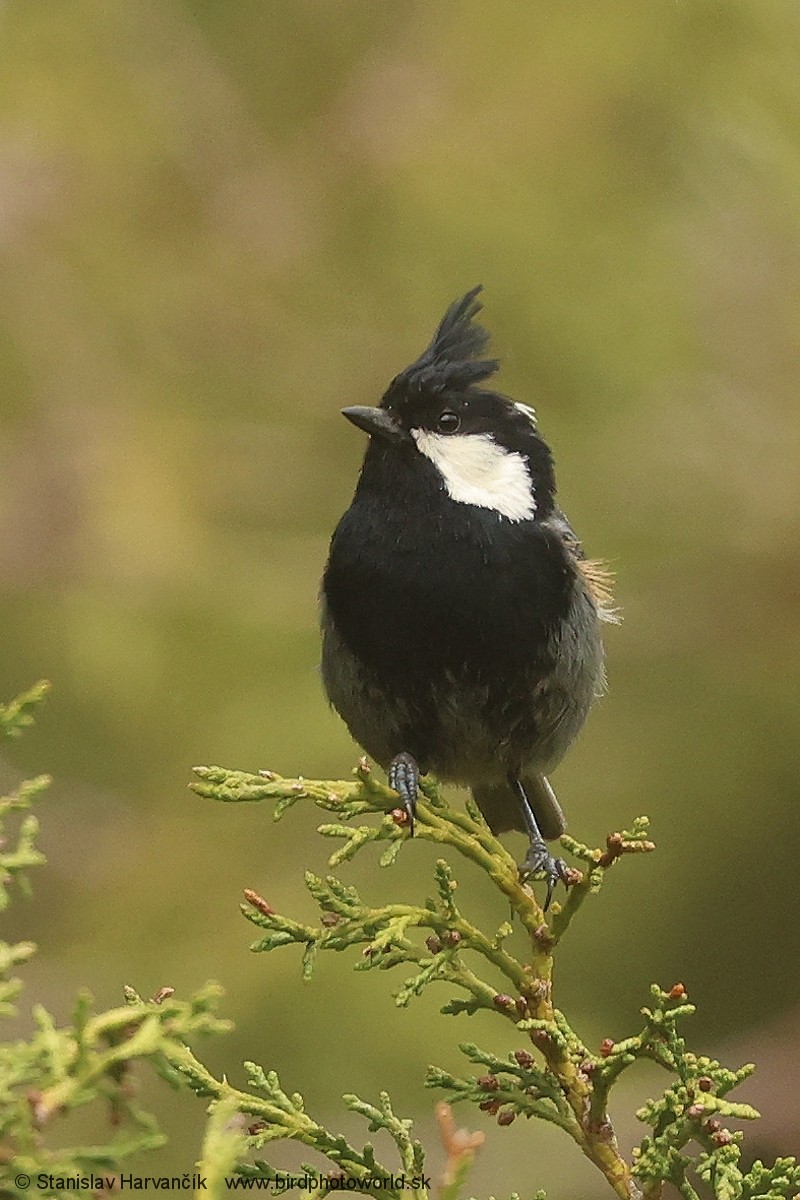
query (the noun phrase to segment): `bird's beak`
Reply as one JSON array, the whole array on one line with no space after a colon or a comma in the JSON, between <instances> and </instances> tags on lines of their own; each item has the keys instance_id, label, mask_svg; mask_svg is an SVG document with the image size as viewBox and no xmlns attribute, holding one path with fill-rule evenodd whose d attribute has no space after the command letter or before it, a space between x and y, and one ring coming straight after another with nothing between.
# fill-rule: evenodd
<instances>
[{"instance_id":1,"label":"bird's beak","mask_svg":"<svg viewBox=\"0 0 800 1200\"><path fill-rule=\"evenodd\" d=\"M341 410L343 415L353 424L370 435L386 440L403 440L406 436L405 432L390 411L382 407L352 406Z\"/></svg>"}]
</instances>

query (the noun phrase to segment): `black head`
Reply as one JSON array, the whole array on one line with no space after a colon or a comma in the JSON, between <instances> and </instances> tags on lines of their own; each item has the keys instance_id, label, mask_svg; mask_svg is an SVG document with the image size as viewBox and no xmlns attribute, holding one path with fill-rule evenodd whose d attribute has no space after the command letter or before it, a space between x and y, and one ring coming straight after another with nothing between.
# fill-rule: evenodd
<instances>
[{"instance_id":1,"label":"black head","mask_svg":"<svg viewBox=\"0 0 800 1200\"><path fill-rule=\"evenodd\" d=\"M448 308L431 342L421 356L392 380L378 408L358 407L343 409L343 415L372 436L365 467L374 448L382 460L393 446L396 453L421 455L438 470L443 486L453 500L492 509L514 521L544 516L552 510L555 485L552 455L536 430L534 410L482 385L498 370L499 360L481 357L490 339L486 331L473 320L481 310L478 285Z\"/></svg>"}]
</instances>

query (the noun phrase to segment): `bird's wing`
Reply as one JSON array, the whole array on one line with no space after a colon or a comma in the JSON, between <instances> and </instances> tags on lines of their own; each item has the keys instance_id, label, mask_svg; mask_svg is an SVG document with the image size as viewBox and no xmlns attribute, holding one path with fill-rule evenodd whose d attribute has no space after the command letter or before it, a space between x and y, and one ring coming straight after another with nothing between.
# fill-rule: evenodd
<instances>
[{"instance_id":1,"label":"bird's wing","mask_svg":"<svg viewBox=\"0 0 800 1200\"><path fill-rule=\"evenodd\" d=\"M595 605L600 619L608 623L620 623L620 612L614 603L614 574L606 561L587 558L581 543L566 516L560 509L555 509L547 522L561 538L584 580L587 592Z\"/></svg>"}]
</instances>

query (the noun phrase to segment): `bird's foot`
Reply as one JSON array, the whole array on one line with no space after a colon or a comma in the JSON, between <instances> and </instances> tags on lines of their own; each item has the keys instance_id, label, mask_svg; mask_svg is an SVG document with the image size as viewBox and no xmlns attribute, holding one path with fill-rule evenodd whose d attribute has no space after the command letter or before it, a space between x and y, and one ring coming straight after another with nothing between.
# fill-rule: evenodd
<instances>
[{"instance_id":1,"label":"bird's foot","mask_svg":"<svg viewBox=\"0 0 800 1200\"><path fill-rule=\"evenodd\" d=\"M390 764L388 772L388 786L397 792L408 818L409 835L413 837L416 805L417 801L421 771L419 765L412 755L406 752L401 752L394 757Z\"/></svg>"},{"instance_id":2,"label":"bird's foot","mask_svg":"<svg viewBox=\"0 0 800 1200\"><path fill-rule=\"evenodd\" d=\"M530 877L543 875L547 882L547 891L546 898L543 908L545 912L550 908L554 887L559 880L568 885L567 866L564 860L551 855L547 846L543 840L532 839L526 856L519 868L520 878L524 881Z\"/></svg>"}]
</instances>

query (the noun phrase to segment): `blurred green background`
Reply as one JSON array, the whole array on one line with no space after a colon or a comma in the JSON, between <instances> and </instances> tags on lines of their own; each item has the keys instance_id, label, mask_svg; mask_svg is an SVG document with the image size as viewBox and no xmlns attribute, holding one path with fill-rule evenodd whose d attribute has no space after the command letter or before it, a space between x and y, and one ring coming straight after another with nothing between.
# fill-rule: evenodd
<instances>
[{"instance_id":1,"label":"blurred green background","mask_svg":"<svg viewBox=\"0 0 800 1200\"><path fill-rule=\"evenodd\" d=\"M35 877L35 902L14 906L6 935L39 941L28 990L65 1019L80 985L114 1005L125 981L148 995L167 983L184 994L212 975L224 983L237 1032L200 1053L241 1084L244 1057L272 1066L331 1124L362 1134L336 1107L344 1090L372 1097L384 1086L429 1135L433 1097L421 1087L427 1061L460 1068L457 1039L513 1049L496 1025L439 1016L445 993L396 1013L385 977L357 976L331 956L303 986L294 953L254 958L237 905L243 886L255 887L279 910L310 916L301 871L325 867L312 810L273 826L267 807L217 809L186 790L194 762L330 777L346 775L358 755L318 685L317 589L331 529L349 501L364 445L338 408L375 402L390 378L423 348L447 303L480 280L506 392L534 406L557 457L562 502L591 553L613 561L625 623L607 634L610 689L555 781L577 836L593 842L646 811L660 847L654 859L625 864L559 954L558 999L591 1044L635 1031L649 983L683 980L700 1009L690 1036L697 1050L765 1061L759 1081L742 1090L765 1110L757 1147L766 1154L798 1152L800 922L797 911L800 423L797 370L800 317L800 14L790 0L588 0L574 4L315 0L5 2L0 27L0 693L5 700L42 675L56 688L36 728L0 767L3 783L46 768L57 781L40 814L50 866ZM489 1119L475 1191L553 1189L553 1196L605 1194L558 1130L494 1126ZM367 858L342 872L374 899L426 894L434 854L415 845L388 874ZM159 1165L184 1172L197 1156L203 1103L144 1085L173 1140ZM628 1145L638 1133L631 1111L656 1082L641 1075L614 1109ZM474 912L496 923L495 901L477 880Z\"/></svg>"}]
</instances>

